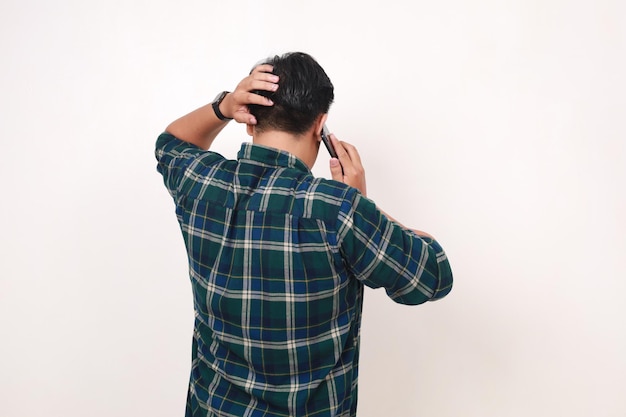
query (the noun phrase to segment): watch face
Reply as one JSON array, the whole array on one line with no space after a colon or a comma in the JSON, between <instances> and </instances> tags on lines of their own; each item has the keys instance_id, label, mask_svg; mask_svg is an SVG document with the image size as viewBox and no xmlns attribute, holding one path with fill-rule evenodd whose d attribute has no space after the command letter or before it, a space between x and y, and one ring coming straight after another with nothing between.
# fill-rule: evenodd
<instances>
[{"instance_id":1,"label":"watch face","mask_svg":"<svg viewBox=\"0 0 626 417\"><path fill-rule=\"evenodd\" d=\"M217 95L213 101L215 104L215 102L220 103L228 92L224 91Z\"/></svg>"}]
</instances>

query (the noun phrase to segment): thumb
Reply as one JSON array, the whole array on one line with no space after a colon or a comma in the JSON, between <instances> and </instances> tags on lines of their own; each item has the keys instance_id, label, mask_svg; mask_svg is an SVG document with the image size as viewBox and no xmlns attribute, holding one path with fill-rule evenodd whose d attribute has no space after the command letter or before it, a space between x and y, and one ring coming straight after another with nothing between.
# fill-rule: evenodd
<instances>
[{"instance_id":1,"label":"thumb","mask_svg":"<svg viewBox=\"0 0 626 417\"><path fill-rule=\"evenodd\" d=\"M330 161L330 170L333 181L334 180L338 181L343 182L343 173L342 168L340 162L337 158L331 158Z\"/></svg>"},{"instance_id":2,"label":"thumb","mask_svg":"<svg viewBox=\"0 0 626 417\"><path fill-rule=\"evenodd\" d=\"M247 107L243 106L235 111L233 117L236 122L244 124L256 125L257 121L255 117L251 114L247 108Z\"/></svg>"}]
</instances>

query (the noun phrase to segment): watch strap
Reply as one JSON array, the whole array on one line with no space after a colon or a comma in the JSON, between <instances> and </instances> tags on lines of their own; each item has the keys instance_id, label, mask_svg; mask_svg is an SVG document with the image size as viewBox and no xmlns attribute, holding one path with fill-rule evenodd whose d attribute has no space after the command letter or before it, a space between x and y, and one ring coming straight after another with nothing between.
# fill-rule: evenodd
<instances>
[{"instance_id":1,"label":"watch strap","mask_svg":"<svg viewBox=\"0 0 626 417\"><path fill-rule=\"evenodd\" d=\"M229 92L228 91L224 91L219 94L218 95L212 103L212 107L216 116L221 120L224 121L232 120L233 119L225 116L224 116L222 112L220 111L219 106L225 97Z\"/></svg>"}]
</instances>

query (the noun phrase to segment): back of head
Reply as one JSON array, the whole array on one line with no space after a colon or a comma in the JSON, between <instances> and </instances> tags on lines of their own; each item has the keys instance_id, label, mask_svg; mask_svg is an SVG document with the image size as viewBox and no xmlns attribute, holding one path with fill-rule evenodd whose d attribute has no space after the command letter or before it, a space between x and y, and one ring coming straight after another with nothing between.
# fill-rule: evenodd
<instances>
[{"instance_id":1,"label":"back of head","mask_svg":"<svg viewBox=\"0 0 626 417\"><path fill-rule=\"evenodd\" d=\"M276 92L260 91L254 91L258 94L268 97L275 103L270 107L255 105L249 105L250 111L258 121L255 128L259 131L276 130L283 131L298 135L307 131L319 115L327 113L334 98L334 89L330 80L321 66L310 55L299 52L294 52L270 58L262 62L273 66L273 74L279 76L279 88Z\"/></svg>"}]
</instances>

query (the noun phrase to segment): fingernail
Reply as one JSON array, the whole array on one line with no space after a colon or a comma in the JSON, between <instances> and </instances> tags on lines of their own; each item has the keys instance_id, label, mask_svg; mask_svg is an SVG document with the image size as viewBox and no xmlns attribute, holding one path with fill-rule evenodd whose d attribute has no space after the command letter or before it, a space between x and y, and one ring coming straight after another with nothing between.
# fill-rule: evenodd
<instances>
[{"instance_id":1,"label":"fingernail","mask_svg":"<svg viewBox=\"0 0 626 417\"><path fill-rule=\"evenodd\" d=\"M330 161L330 165L331 167L335 167L339 166L339 160L336 158L331 158Z\"/></svg>"}]
</instances>

